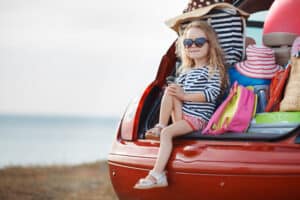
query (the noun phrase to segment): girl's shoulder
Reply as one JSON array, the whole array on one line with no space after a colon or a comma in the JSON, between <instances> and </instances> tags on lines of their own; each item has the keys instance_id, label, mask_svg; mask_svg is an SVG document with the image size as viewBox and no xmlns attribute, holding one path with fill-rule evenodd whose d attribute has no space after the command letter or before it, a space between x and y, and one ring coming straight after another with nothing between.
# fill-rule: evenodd
<instances>
[{"instance_id":1,"label":"girl's shoulder","mask_svg":"<svg viewBox=\"0 0 300 200\"><path fill-rule=\"evenodd\" d=\"M204 74L203 73L208 75L211 74L219 74L220 72L219 68L217 67L213 67L208 65L200 68L195 68L194 71L196 73L200 73Z\"/></svg>"},{"instance_id":2,"label":"girl's shoulder","mask_svg":"<svg viewBox=\"0 0 300 200\"><path fill-rule=\"evenodd\" d=\"M208 66L208 71L213 74L217 74L216 75L220 74L221 71L219 67L215 66Z\"/></svg>"},{"instance_id":3,"label":"girl's shoulder","mask_svg":"<svg viewBox=\"0 0 300 200\"><path fill-rule=\"evenodd\" d=\"M219 71L219 67L218 66L214 66L208 65L207 68L212 71Z\"/></svg>"},{"instance_id":4,"label":"girl's shoulder","mask_svg":"<svg viewBox=\"0 0 300 200\"><path fill-rule=\"evenodd\" d=\"M216 65L215 67L208 67L208 77L209 75L208 79L216 80L220 80L221 76L221 72L220 67L219 69Z\"/></svg>"},{"instance_id":5,"label":"girl's shoulder","mask_svg":"<svg viewBox=\"0 0 300 200\"><path fill-rule=\"evenodd\" d=\"M204 66L202 67L192 68L191 72L197 73L202 72L203 73L204 72L208 72L209 71L209 67L208 66Z\"/></svg>"},{"instance_id":6,"label":"girl's shoulder","mask_svg":"<svg viewBox=\"0 0 300 200\"><path fill-rule=\"evenodd\" d=\"M220 69L219 71L218 67L212 67L208 65L206 66L194 68L191 68L187 70L183 71L179 74L179 76L194 75L200 74L198 75L204 75L208 76L214 74L218 75L220 73Z\"/></svg>"},{"instance_id":7,"label":"girl's shoulder","mask_svg":"<svg viewBox=\"0 0 300 200\"><path fill-rule=\"evenodd\" d=\"M219 68L217 66L213 66L207 65L206 66L195 68L194 69L194 70L203 71L208 71L206 72L211 71L219 71Z\"/></svg>"}]
</instances>

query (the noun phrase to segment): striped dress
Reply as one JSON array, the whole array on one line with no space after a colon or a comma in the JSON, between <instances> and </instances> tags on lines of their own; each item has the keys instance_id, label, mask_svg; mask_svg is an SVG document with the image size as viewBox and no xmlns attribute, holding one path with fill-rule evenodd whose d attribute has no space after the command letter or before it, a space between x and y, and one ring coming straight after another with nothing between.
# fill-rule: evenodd
<instances>
[{"instance_id":1,"label":"striped dress","mask_svg":"<svg viewBox=\"0 0 300 200\"><path fill-rule=\"evenodd\" d=\"M196 68L192 69L186 73L181 74L177 79L177 83L183 88L185 93L203 93L206 99L206 102L198 102L184 101L182 108L183 112L187 115L202 119L208 122L216 107L216 102L219 95L221 91L220 87L221 83L220 77L219 70L216 70L213 74L209 74L209 70L208 67L203 67L201 68Z\"/></svg>"}]
</instances>

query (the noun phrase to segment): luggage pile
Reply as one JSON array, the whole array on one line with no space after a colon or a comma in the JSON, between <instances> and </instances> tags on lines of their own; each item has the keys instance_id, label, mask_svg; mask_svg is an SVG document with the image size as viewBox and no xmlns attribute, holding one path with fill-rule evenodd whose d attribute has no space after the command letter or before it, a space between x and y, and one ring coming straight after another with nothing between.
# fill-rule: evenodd
<instances>
[{"instance_id":1,"label":"luggage pile","mask_svg":"<svg viewBox=\"0 0 300 200\"><path fill-rule=\"evenodd\" d=\"M253 93L256 97L255 101L253 98L250 100L245 98L243 102L235 100L241 99L239 93L235 93L234 101L232 101L232 89L229 95L216 111L209 122L203 134L217 135L230 132L241 133L269 133L282 134L290 131L300 125L300 36L294 40L289 63L284 67L277 64L274 51L269 47L261 45L249 45L246 50L246 60L237 63L229 69L230 82L233 88L237 88L237 84L245 90L248 89L248 93ZM241 110L247 109L248 115L242 114ZM251 111L247 108L251 106ZM252 111L255 114L252 116Z\"/></svg>"},{"instance_id":2,"label":"luggage pile","mask_svg":"<svg viewBox=\"0 0 300 200\"><path fill-rule=\"evenodd\" d=\"M300 37L297 37L293 43L290 60L290 62L285 69L278 71L273 78L271 82L270 90L270 94L268 99L268 103L263 113L258 113L252 121L248 130L251 134L252 132L256 133L258 132L265 133L279 133L277 134L285 133L299 126L300 122L300 58Z\"/></svg>"},{"instance_id":3,"label":"luggage pile","mask_svg":"<svg viewBox=\"0 0 300 200\"><path fill-rule=\"evenodd\" d=\"M276 9L271 7L270 11L271 15L267 16L264 26L263 45L256 45L254 40L249 41L245 35L246 20L249 16L249 14L240 9L233 6L231 0L191 0L188 5L183 14L171 19L166 22L167 25L181 35L184 29L190 21L201 20L205 20L213 27L218 36L218 39L225 55L225 61L228 68L229 81L231 85L231 89L227 97L215 112L203 133L215 135L231 132L243 133L248 132L254 132L258 133L262 132L279 133L286 132L300 125L300 36L300 29L295 26L298 20L292 20L283 27L278 27L281 23L276 22L283 16L277 13L275 16ZM249 108L247 119L240 114L245 107ZM247 98L240 94L243 93L249 94ZM255 98L249 98L249 96L255 96ZM283 3L289 4L289 2L280 2ZM292 49L289 47L293 43ZM239 105L242 101L243 106ZM286 29L282 32L282 28Z\"/></svg>"}]
</instances>

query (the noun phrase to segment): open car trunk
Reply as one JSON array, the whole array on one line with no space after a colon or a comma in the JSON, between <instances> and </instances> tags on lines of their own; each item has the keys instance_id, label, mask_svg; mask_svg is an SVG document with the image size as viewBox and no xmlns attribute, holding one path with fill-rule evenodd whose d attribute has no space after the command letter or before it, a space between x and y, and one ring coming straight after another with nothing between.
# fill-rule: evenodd
<instances>
[{"instance_id":1,"label":"open car trunk","mask_svg":"<svg viewBox=\"0 0 300 200\"><path fill-rule=\"evenodd\" d=\"M269 123L271 124L256 125L252 125L248 128L247 132L241 133L225 133L221 135L202 135L200 131L195 131L180 137L182 139L198 139L221 140L234 140L257 141L274 141L281 140L287 138L296 133L300 131L300 124L296 123L287 123L281 124ZM161 99L164 92L164 89L158 86L154 86L148 96L143 107L141 120L139 125L138 136L142 140L146 131L151 128L158 123L159 114L160 106Z\"/></svg>"},{"instance_id":2,"label":"open car trunk","mask_svg":"<svg viewBox=\"0 0 300 200\"><path fill-rule=\"evenodd\" d=\"M153 86L146 99L142 109L138 131L138 138L143 139L146 131L154 126L158 122L161 99L163 95L166 79L166 77L171 76L175 76L175 72L180 62L176 57L175 52L175 43L169 49L165 56L163 57L155 80L152 84ZM217 140L233 140L256 141L272 141L281 140L289 137L299 131L300 127L300 123L283 123L257 124L251 123L247 131L243 133L227 133L220 135L216 136L208 135L202 135L200 131L190 133L179 138L182 139L193 139L198 140L202 139ZM263 1L257 0L247 0L243 1L235 1L237 6L250 13L268 9L274 1L272 0L267 0ZM261 28L262 24L259 25Z\"/></svg>"}]
</instances>

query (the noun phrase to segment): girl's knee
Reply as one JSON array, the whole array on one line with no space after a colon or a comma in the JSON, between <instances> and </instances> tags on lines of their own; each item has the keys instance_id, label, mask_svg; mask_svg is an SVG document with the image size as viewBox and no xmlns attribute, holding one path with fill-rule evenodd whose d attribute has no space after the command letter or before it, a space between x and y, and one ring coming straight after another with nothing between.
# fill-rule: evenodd
<instances>
[{"instance_id":1,"label":"girl's knee","mask_svg":"<svg viewBox=\"0 0 300 200\"><path fill-rule=\"evenodd\" d=\"M160 135L160 137L161 141L172 140L173 137L171 132L169 131L168 127L167 127L163 129Z\"/></svg>"},{"instance_id":2,"label":"girl's knee","mask_svg":"<svg viewBox=\"0 0 300 200\"><path fill-rule=\"evenodd\" d=\"M165 89L164 93L163 98L172 98L174 97L169 94L168 93Z\"/></svg>"}]
</instances>

